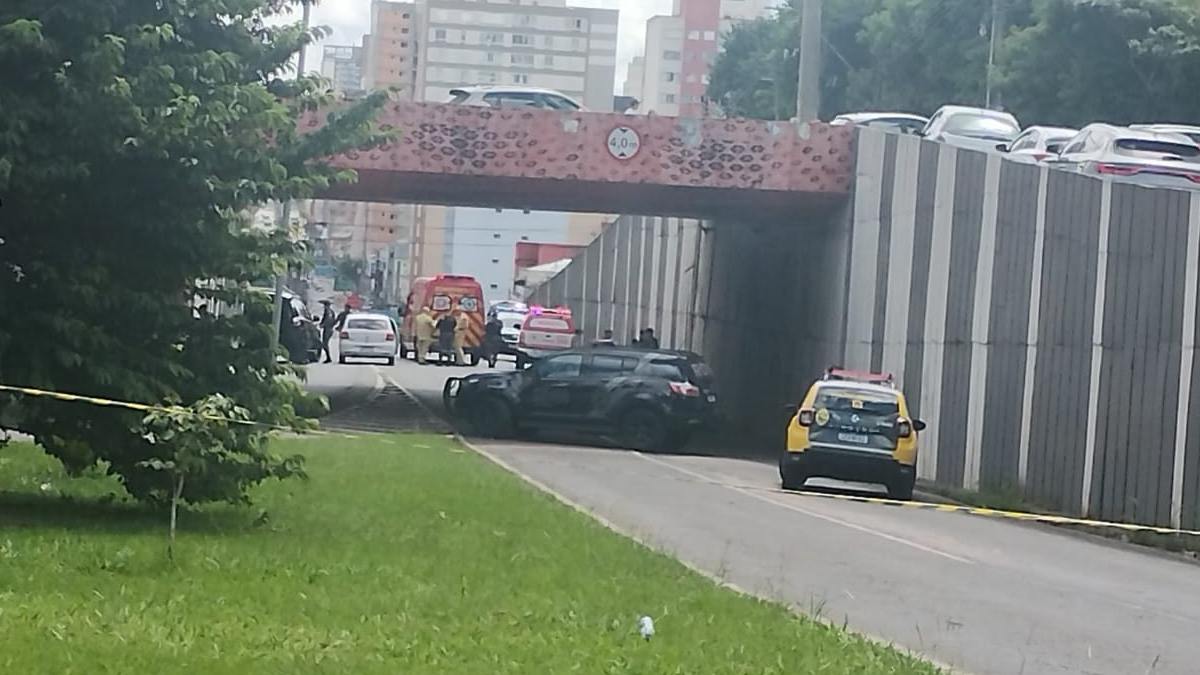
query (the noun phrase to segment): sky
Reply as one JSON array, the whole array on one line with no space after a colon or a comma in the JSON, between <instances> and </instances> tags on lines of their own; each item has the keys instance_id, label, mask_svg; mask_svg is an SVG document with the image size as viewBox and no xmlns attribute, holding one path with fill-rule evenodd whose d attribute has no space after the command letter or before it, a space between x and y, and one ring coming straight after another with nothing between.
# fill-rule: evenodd
<instances>
[{"instance_id":1,"label":"sky","mask_svg":"<svg viewBox=\"0 0 1200 675\"><path fill-rule=\"evenodd\" d=\"M568 0L568 4L574 6L616 9L620 10L616 81L613 85L618 91L623 84L628 61L643 52L646 22L651 16L671 13L673 0ZM312 23L329 27L334 32L322 44L341 45L358 45L370 26L370 0L319 0L312 13ZM307 55L306 70L320 69L321 45L311 47ZM295 16L299 21L299 12L295 11Z\"/></svg>"}]
</instances>

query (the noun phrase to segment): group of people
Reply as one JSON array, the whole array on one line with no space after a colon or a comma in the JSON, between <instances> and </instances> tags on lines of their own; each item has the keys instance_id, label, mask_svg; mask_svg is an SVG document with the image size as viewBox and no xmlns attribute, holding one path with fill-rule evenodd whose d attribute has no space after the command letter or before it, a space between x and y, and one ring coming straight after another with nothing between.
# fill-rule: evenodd
<instances>
[{"instance_id":1,"label":"group of people","mask_svg":"<svg viewBox=\"0 0 1200 675\"><path fill-rule=\"evenodd\" d=\"M632 348L649 349L660 349L660 344L653 328L643 328L638 335L631 343ZM594 347L613 347L617 345L614 338L614 333L611 329L607 329L602 332L602 336L593 343Z\"/></svg>"},{"instance_id":2,"label":"group of people","mask_svg":"<svg viewBox=\"0 0 1200 675\"><path fill-rule=\"evenodd\" d=\"M427 363L429 350L436 342L440 364L466 365L465 345L470 323L467 313L460 308L444 314L439 319L435 317L430 307L425 306L412 318L415 336L417 362L423 366Z\"/></svg>"}]
</instances>

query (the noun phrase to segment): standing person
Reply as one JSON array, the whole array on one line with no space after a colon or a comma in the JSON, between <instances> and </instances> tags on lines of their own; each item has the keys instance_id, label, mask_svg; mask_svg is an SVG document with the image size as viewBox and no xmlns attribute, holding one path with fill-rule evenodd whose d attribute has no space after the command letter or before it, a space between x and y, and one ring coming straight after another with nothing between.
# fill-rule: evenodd
<instances>
[{"instance_id":1,"label":"standing person","mask_svg":"<svg viewBox=\"0 0 1200 675\"><path fill-rule=\"evenodd\" d=\"M644 328L641 332L638 342L639 347L643 349L659 349L660 347L659 340L655 337L655 332L653 328Z\"/></svg>"},{"instance_id":2,"label":"standing person","mask_svg":"<svg viewBox=\"0 0 1200 675\"><path fill-rule=\"evenodd\" d=\"M593 343L593 347L611 347L615 346L614 332L610 329L605 329L602 333L601 337Z\"/></svg>"},{"instance_id":3,"label":"standing person","mask_svg":"<svg viewBox=\"0 0 1200 675\"><path fill-rule=\"evenodd\" d=\"M327 299L320 301L323 306L322 315L319 320L319 324L321 331L321 338L322 352L325 357L324 364L332 363L332 358L330 350L330 344L338 322L338 318L331 308L331 301Z\"/></svg>"},{"instance_id":4,"label":"standing person","mask_svg":"<svg viewBox=\"0 0 1200 675\"><path fill-rule=\"evenodd\" d=\"M470 325L470 321L466 313L461 308L454 310L455 323L453 343L456 365L461 366L466 365L466 356L464 350L467 333Z\"/></svg>"},{"instance_id":5,"label":"standing person","mask_svg":"<svg viewBox=\"0 0 1200 675\"><path fill-rule=\"evenodd\" d=\"M335 330L340 331L344 329L349 316L353 311L351 305L348 300L342 311L338 313L336 317Z\"/></svg>"},{"instance_id":6,"label":"standing person","mask_svg":"<svg viewBox=\"0 0 1200 675\"><path fill-rule=\"evenodd\" d=\"M445 313L438 320L436 324L438 337L439 363L444 365L453 360L454 353L453 349L455 333L456 321L454 317L449 313Z\"/></svg>"},{"instance_id":7,"label":"standing person","mask_svg":"<svg viewBox=\"0 0 1200 675\"><path fill-rule=\"evenodd\" d=\"M505 346L503 341L502 330L503 326L497 315L492 314L485 325L484 344L483 343L484 355L490 368L495 368L498 357L504 350Z\"/></svg>"},{"instance_id":8,"label":"standing person","mask_svg":"<svg viewBox=\"0 0 1200 675\"><path fill-rule=\"evenodd\" d=\"M427 365L427 355L430 347L433 343L436 325L429 307L425 305L413 319L414 325L416 356L418 364Z\"/></svg>"}]
</instances>

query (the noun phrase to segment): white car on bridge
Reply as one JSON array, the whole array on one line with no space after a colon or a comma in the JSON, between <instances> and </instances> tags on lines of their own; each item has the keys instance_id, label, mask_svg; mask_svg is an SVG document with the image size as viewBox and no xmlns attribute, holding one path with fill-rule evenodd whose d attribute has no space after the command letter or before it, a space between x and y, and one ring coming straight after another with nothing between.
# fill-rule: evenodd
<instances>
[{"instance_id":1,"label":"white car on bridge","mask_svg":"<svg viewBox=\"0 0 1200 675\"><path fill-rule=\"evenodd\" d=\"M1147 131L1098 123L1086 126L1065 145L1059 157L1050 162L1056 166L1074 169L1085 174L1118 178L1144 185L1188 189L1200 189L1200 146L1183 134Z\"/></svg>"},{"instance_id":2,"label":"white car on bridge","mask_svg":"<svg viewBox=\"0 0 1200 675\"><path fill-rule=\"evenodd\" d=\"M1014 160L1040 162L1052 159L1058 156L1063 146L1068 142L1078 133L1077 129L1061 127L1043 126L1032 126L1027 128L1014 140L1010 143L997 145L997 149L1008 154Z\"/></svg>"},{"instance_id":3,"label":"white car on bridge","mask_svg":"<svg viewBox=\"0 0 1200 675\"><path fill-rule=\"evenodd\" d=\"M953 105L947 105L941 107L930 119L921 135L929 139L972 150L995 152L998 145L1012 142L1021 133L1021 128L1015 117L1009 113L982 108Z\"/></svg>"},{"instance_id":4,"label":"white car on bridge","mask_svg":"<svg viewBox=\"0 0 1200 675\"><path fill-rule=\"evenodd\" d=\"M528 108L567 111L585 111L584 107L572 98L558 91L534 87L518 87L478 85L453 89L449 92L451 97L450 104L483 107L512 108Z\"/></svg>"}]
</instances>

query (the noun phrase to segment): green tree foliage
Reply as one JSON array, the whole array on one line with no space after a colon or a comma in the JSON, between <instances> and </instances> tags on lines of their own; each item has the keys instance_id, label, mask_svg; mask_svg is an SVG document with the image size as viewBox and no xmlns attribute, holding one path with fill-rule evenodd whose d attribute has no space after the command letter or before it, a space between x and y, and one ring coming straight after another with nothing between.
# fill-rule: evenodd
<instances>
[{"instance_id":1,"label":"green tree foliage","mask_svg":"<svg viewBox=\"0 0 1200 675\"><path fill-rule=\"evenodd\" d=\"M297 0L6 0L0 7L0 270L0 383L135 401L192 403L222 393L256 421L298 427L317 405L302 393L296 373L278 363L268 344L272 330L267 297L244 290L251 280L268 277L303 253L284 238L252 228L243 214L261 202L308 196L336 181L354 178L317 161L347 148L380 142L371 120L386 98L377 95L330 116L322 129L302 135L297 121L329 101L328 89L318 77L289 78L290 58L321 33L269 21ZM141 413L64 401L0 395L0 425L28 433L72 471L105 460L135 497L149 498L165 489L164 476L145 462L171 459L168 445L150 442ZM239 498L248 484L288 472L285 460L267 455L259 429L231 437L232 448L256 460L235 465L213 463L206 480L189 481L181 497L191 502ZM197 298L243 305L245 313L197 318L191 306Z\"/></svg>"},{"instance_id":2,"label":"green tree foliage","mask_svg":"<svg viewBox=\"0 0 1200 675\"><path fill-rule=\"evenodd\" d=\"M1194 83L1200 80L1200 11L1191 0L1001 0L1008 28L997 34L993 86L1004 106L1025 123L1080 124L1092 121L1196 121L1200 114ZM822 118L849 111L892 110L930 114L943 103L984 105L993 0L828 0L824 4ZM796 63L793 51L798 44L800 0L790 0L774 17L734 27L716 64L708 93L731 114L762 118L789 117L794 110ZM776 82L781 82L782 113L773 105Z\"/></svg>"},{"instance_id":3,"label":"green tree foliage","mask_svg":"<svg viewBox=\"0 0 1200 675\"><path fill-rule=\"evenodd\" d=\"M1196 87L1200 80L1200 14L1195 3L1161 0L1037 0L1034 23L1014 32L1007 42L1004 80L1009 106L1023 118L1073 125L1102 121L1120 124L1139 122L1200 122L1200 99Z\"/></svg>"}]
</instances>

